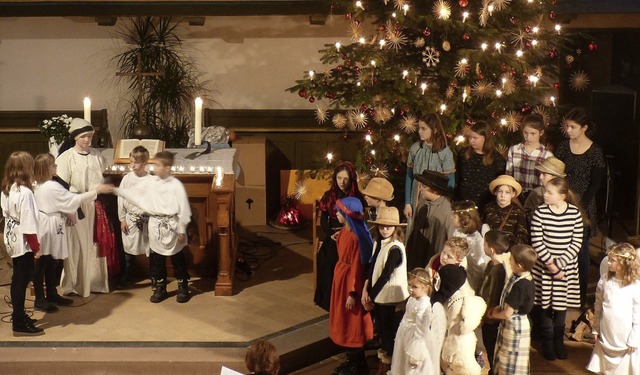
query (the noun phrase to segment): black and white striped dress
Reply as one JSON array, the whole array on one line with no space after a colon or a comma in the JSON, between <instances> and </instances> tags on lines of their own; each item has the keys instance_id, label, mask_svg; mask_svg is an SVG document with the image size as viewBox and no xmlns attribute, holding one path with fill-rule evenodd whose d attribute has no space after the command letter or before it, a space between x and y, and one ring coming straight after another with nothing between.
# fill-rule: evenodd
<instances>
[{"instance_id":1,"label":"black and white striped dress","mask_svg":"<svg viewBox=\"0 0 640 375\"><path fill-rule=\"evenodd\" d=\"M548 205L542 205L537 208L533 216L531 226L531 234L532 246L538 254L538 258L532 272L535 288L535 305L540 306L544 309L564 310L568 307L578 308L580 304L580 295L577 257L582 244L583 228L583 221L577 206L569 204L564 212L557 214L552 211ZM564 279L554 281L545 264L553 260L564 273Z\"/></svg>"}]
</instances>

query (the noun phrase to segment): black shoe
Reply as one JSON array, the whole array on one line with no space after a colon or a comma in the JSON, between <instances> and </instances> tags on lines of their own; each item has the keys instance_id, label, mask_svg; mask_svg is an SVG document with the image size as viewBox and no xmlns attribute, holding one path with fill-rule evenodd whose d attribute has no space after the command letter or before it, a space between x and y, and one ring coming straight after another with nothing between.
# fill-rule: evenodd
<instances>
[{"instance_id":1,"label":"black shoe","mask_svg":"<svg viewBox=\"0 0 640 375\"><path fill-rule=\"evenodd\" d=\"M56 312L59 310L57 306L43 298L41 299L36 299L34 303L34 309L38 311L41 311L47 313L51 313Z\"/></svg>"},{"instance_id":2,"label":"black shoe","mask_svg":"<svg viewBox=\"0 0 640 375\"><path fill-rule=\"evenodd\" d=\"M189 301L190 297L188 286L188 280L178 280L178 292L176 297L176 301L179 303L185 303Z\"/></svg>"},{"instance_id":3,"label":"black shoe","mask_svg":"<svg viewBox=\"0 0 640 375\"><path fill-rule=\"evenodd\" d=\"M126 274L121 277L118 280L116 284L116 289L125 289L131 286L132 282L130 276L127 274Z\"/></svg>"},{"instance_id":4,"label":"black shoe","mask_svg":"<svg viewBox=\"0 0 640 375\"><path fill-rule=\"evenodd\" d=\"M36 327L29 321L25 319L25 321L17 323L14 322L12 325L13 335L14 337L27 336L38 336L44 334L44 330L40 328Z\"/></svg>"},{"instance_id":5,"label":"black shoe","mask_svg":"<svg viewBox=\"0 0 640 375\"><path fill-rule=\"evenodd\" d=\"M368 340L365 344L364 349L367 350L380 349L381 345L381 344L380 340L378 336L374 336L371 340Z\"/></svg>"},{"instance_id":6,"label":"black shoe","mask_svg":"<svg viewBox=\"0 0 640 375\"><path fill-rule=\"evenodd\" d=\"M168 294L166 290L166 285L159 284L155 287L154 292L154 293L150 298L150 302L154 303L158 303L163 301L164 300L168 297Z\"/></svg>"},{"instance_id":7,"label":"black shoe","mask_svg":"<svg viewBox=\"0 0 640 375\"><path fill-rule=\"evenodd\" d=\"M65 298L63 297L58 294L54 294L52 295L48 295L46 298L47 301L56 305L63 306L68 306L73 304L73 299Z\"/></svg>"}]
</instances>

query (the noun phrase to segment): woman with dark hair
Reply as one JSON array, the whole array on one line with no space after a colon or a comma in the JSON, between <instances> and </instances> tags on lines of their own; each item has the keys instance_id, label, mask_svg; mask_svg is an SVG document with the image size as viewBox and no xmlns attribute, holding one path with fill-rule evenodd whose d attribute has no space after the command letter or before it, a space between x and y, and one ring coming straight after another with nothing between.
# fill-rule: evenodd
<instances>
[{"instance_id":1,"label":"woman with dark hair","mask_svg":"<svg viewBox=\"0 0 640 375\"><path fill-rule=\"evenodd\" d=\"M605 164L603 152L600 146L593 142L590 138L594 129L587 112L584 108L577 107L573 109L564 116L564 128L567 139L559 144L555 153L557 158L565 163L566 178L572 191L579 197L581 205L585 209L590 225L585 227L584 236L578 258L580 289L580 298L582 306L587 303L586 299L589 265L589 238L598 234L597 221L598 221L595 197L605 173Z\"/></svg>"},{"instance_id":2,"label":"woman with dark hair","mask_svg":"<svg viewBox=\"0 0 640 375\"><path fill-rule=\"evenodd\" d=\"M494 143L492 131L488 123L482 121L478 121L469 128L468 138L469 146L461 150L458 156L456 164L457 168L456 173L456 179L457 183L455 195L455 200L470 200L476 203L481 214L484 213L484 208L486 204L492 200L492 195L488 188L490 182L500 175L504 174L506 165L506 159L497 151Z\"/></svg>"},{"instance_id":3,"label":"woman with dark hair","mask_svg":"<svg viewBox=\"0 0 640 375\"><path fill-rule=\"evenodd\" d=\"M331 286L333 279L333 273L338 257L335 238L336 233L342 228L342 224L338 220L336 214L337 210L335 205L337 200L347 197L356 197L365 205L364 198L359 189L357 182L357 175L354 165L350 162L341 162L335 169L332 176L332 183L330 189L326 191L320 201L321 219L321 226L325 235L320 248L317 254L317 278L314 302L319 306L328 311L330 307Z\"/></svg>"},{"instance_id":4,"label":"woman with dark hair","mask_svg":"<svg viewBox=\"0 0 640 375\"><path fill-rule=\"evenodd\" d=\"M421 175L424 170L429 170L439 172L453 177L449 177L449 188L453 190L455 183L454 177L455 170L455 166L453 154L448 145L441 121L437 114L431 114L418 121L418 130L419 140L413 144L410 148L407 160L407 168L405 186L405 202L404 213L408 221L407 238L411 230L412 224L411 220L416 212L418 212L418 206L425 203L418 191L418 182L414 179L414 175Z\"/></svg>"}]
</instances>

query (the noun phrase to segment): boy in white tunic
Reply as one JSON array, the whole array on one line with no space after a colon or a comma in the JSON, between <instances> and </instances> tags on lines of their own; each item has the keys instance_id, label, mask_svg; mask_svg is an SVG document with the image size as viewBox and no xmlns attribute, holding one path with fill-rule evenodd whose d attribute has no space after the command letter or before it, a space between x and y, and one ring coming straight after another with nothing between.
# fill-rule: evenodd
<instances>
[{"instance_id":1,"label":"boy in white tunic","mask_svg":"<svg viewBox=\"0 0 640 375\"><path fill-rule=\"evenodd\" d=\"M167 279L166 258L171 257L175 275L178 282L177 302L184 303L189 300L188 282L189 278L185 256L183 250L187 243L186 228L191 219L191 212L187 195L182 183L171 174L171 167L174 162L174 155L167 151L161 151L154 156L156 163L154 176L137 185L135 189L117 189L116 194L130 201L149 214L149 241L151 250L149 258L153 294L149 300L153 303L159 303L168 297L166 287Z\"/></svg>"},{"instance_id":2,"label":"boy in white tunic","mask_svg":"<svg viewBox=\"0 0 640 375\"><path fill-rule=\"evenodd\" d=\"M131 280L131 274L135 261L136 255L144 255L149 256L148 222L149 218L147 214L138 207L121 197L118 197L118 216L121 224L122 238L124 250L125 263L122 275L118 283L119 288L125 287L129 285ZM151 177L146 170L149 158L149 152L144 146L137 146L130 152L130 165L131 171L123 177L119 187L123 189L131 189L140 184L145 180Z\"/></svg>"}]
</instances>

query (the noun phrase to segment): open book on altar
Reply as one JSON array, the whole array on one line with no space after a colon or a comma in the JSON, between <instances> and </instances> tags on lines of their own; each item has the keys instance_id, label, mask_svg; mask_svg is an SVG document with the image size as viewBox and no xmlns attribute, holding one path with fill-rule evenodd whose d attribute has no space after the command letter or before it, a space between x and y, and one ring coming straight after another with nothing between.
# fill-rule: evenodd
<instances>
[{"instance_id":1,"label":"open book on altar","mask_svg":"<svg viewBox=\"0 0 640 375\"><path fill-rule=\"evenodd\" d=\"M149 152L151 163L155 154L165 150L165 142L157 139L122 139L118 141L114 150L113 159L114 164L130 163L130 153L136 146L144 146Z\"/></svg>"}]
</instances>

